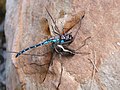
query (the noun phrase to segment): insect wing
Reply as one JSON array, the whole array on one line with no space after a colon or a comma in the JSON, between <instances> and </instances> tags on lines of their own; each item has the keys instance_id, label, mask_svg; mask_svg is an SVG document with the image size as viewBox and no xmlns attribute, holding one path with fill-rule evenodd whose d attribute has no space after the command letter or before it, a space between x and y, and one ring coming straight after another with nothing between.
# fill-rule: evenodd
<instances>
[{"instance_id":1,"label":"insect wing","mask_svg":"<svg viewBox=\"0 0 120 90\"><path fill-rule=\"evenodd\" d=\"M61 33L63 34L68 32L72 29L73 31L72 27L73 28L80 22L81 24L81 21L85 14L84 10L83 12L80 12L76 14L69 16L68 19L64 25L63 30L64 32ZM71 16L72 16L72 17L71 18Z\"/></svg>"},{"instance_id":2,"label":"insect wing","mask_svg":"<svg viewBox=\"0 0 120 90\"><path fill-rule=\"evenodd\" d=\"M50 30L48 22L49 21L45 18L41 18L40 23L41 27L43 31L44 35L46 35L47 38L51 36Z\"/></svg>"},{"instance_id":3,"label":"insect wing","mask_svg":"<svg viewBox=\"0 0 120 90\"><path fill-rule=\"evenodd\" d=\"M15 58L16 54L17 54L16 52L12 53L11 53L14 59L12 59L15 66L15 68L16 66L19 73L20 71L20 74L25 74L25 75L30 77L34 77L33 80L34 78L36 82L39 81L37 82L42 83L45 79L48 71L49 63L51 55L50 50L50 45L43 45L37 48L32 49L18 56L18 58ZM50 34L48 22L46 18L42 18L40 21L41 27L42 27L42 31L44 35L42 35L47 37L43 37L43 41L47 40L51 35ZM40 36L42 36L41 34ZM29 46L28 47L29 49Z\"/></svg>"}]
</instances>

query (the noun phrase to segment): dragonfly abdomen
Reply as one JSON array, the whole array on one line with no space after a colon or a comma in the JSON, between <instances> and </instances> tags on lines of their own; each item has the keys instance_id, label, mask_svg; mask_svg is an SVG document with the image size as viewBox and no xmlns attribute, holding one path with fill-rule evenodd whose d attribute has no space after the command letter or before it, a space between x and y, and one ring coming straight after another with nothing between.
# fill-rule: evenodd
<instances>
[{"instance_id":1,"label":"dragonfly abdomen","mask_svg":"<svg viewBox=\"0 0 120 90\"><path fill-rule=\"evenodd\" d=\"M49 39L41 43L34 45L35 46L30 46L30 47L23 50L18 53L17 52L16 58L25 52L29 50L43 45L48 44L51 42L52 42L56 43L60 41L60 39ZM62 40L62 42L63 42L63 41Z\"/></svg>"}]
</instances>

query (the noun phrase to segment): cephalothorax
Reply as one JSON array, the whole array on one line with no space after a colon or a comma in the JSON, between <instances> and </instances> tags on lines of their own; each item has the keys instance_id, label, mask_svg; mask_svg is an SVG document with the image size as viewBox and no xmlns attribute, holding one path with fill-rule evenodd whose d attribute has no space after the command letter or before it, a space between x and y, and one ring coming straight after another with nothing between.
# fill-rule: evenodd
<instances>
[{"instance_id":1,"label":"cephalothorax","mask_svg":"<svg viewBox=\"0 0 120 90\"><path fill-rule=\"evenodd\" d=\"M71 56L75 55L76 51L75 53L75 50L73 50L65 46L61 45L59 45L59 44L54 47L54 48L57 53L62 55L65 56Z\"/></svg>"}]
</instances>

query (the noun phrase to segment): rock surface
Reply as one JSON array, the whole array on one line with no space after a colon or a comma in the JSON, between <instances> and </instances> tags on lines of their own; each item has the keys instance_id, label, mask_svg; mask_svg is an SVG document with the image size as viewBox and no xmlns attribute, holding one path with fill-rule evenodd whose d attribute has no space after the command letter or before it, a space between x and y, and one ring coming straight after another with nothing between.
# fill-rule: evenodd
<instances>
[{"instance_id":1,"label":"rock surface","mask_svg":"<svg viewBox=\"0 0 120 90\"><path fill-rule=\"evenodd\" d=\"M62 76L61 83L58 90L119 90L120 88L120 30L120 1L118 0L89 0L67 0L63 1L59 0L47 0L49 1L43 0L22 0L18 1L12 0L7 0L6 8L7 10L6 14L5 27L5 32L7 39L8 51L19 51L25 48L38 43L45 40L47 34L52 33L51 26L53 23L45 9L45 6L51 14L55 21L58 27L62 33L62 28L67 27L63 25L68 25L67 28L70 28L74 24L72 18L79 13L85 12L85 16L81 22L81 27L76 37L74 42L69 47L76 49L81 45L86 38L91 36L91 38L86 41L85 46L77 51L81 52L91 53L89 54L78 54L72 57L62 57L61 59L56 55L52 64L49 69L50 69L44 83L41 83L41 79L42 79L44 75L41 71L44 71L46 68L40 66L41 63L44 63L49 61L51 55L49 52L47 55L39 57L35 56L26 55L22 55L16 59L14 54L8 54L7 59L8 57L7 64L7 89L10 90L55 90L58 85L61 71L61 61L63 64L63 71ZM33 54L39 54L43 53L48 50L49 45L47 46L43 46L27 52ZM78 27L79 29L79 24L75 23L77 24L70 30L74 34ZM71 24L66 24L67 20L71 20ZM81 16L83 14L80 14L80 18ZM47 31L50 29L50 32Z\"/></svg>"}]
</instances>

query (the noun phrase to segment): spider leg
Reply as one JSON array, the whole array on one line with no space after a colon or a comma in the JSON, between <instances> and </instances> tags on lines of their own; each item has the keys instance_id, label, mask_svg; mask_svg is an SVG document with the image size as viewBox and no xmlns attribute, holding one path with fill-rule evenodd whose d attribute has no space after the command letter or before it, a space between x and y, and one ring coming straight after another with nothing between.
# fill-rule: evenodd
<instances>
[{"instance_id":1,"label":"spider leg","mask_svg":"<svg viewBox=\"0 0 120 90\"><path fill-rule=\"evenodd\" d=\"M25 53L21 55L25 55L38 56L43 56L49 53L51 51L47 51L49 52L46 52L42 54L31 54ZM5 51L8 53L17 53L19 52L15 52L13 51L14 52L9 51Z\"/></svg>"},{"instance_id":2,"label":"spider leg","mask_svg":"<svg viewBox=\"0 0 120 90\"><path fill-rule=\"evenodd\" d=\"M63 60L61 58L61 54L59 54L61 66L61 71L59 81L58 85L56 89L59 90L59 87L61 83L63 70L63 64L61 60Z\"/></svg>"},{"instance_id":3,"label":"spider leg","mask_svg":"<svg viewBox=\"0 0 120 90\"><path fill-rule=\"evenodd\" d=\"M51 15L47 9L47 7L46 10L52 21L52 20L55 26L55 30L53 29L53 31L55 34L60 35L59 30L56 24L56 23ZM53 25L52 28L53 28ZM56 30L56 31L55 31Z\"/></svg>"},{"instance_id":4,"label":"spider leg","mask_svg":"<svg viewBox=\"0 0 120 90\"><path fill-rule=\"evenodd\" d=\"M84 16L83 14L82 19L81 17L79 24L80 22L80 25L75 34L73 37L73 42L75 38L76 38L77 34L81 27L81 22L84 17Z\"/></svg>"},{"instance_id":5,"label":"spider leg","mask_svg":"<svg viewBox=\"0 0 120 90\"><path fill-rule=\"evenodd\" d=\"M53 30L53 33L59 35L61 35L55 30L54 29L52 25L51 26Z\"/></svg>"},{"instance_id":6,"label":"spider leg","mask_svg":"<svg viewBox=\"0 0 120 90\"><path fill-rule=\"evenodd\" d=\"M50 61L48 64L47 70L45 75L45 79L44 77L43 81L44 82L48 73L49 69L49 68L53 63L54 50L51 50L51 54Z\"/></svg>"},{"instance_id":7,"label":"spider leg","mask_svg":"<svg viewBox=\"0 0 120 90\"><path fill-rule=\"evenodd\" d=\"M87 52L75 52L75 54L82 54L87 55L91 53Z\"/></svg>"},{"instance_id":8,"label":"spider leg","mask_svg":"<svg viewBox=\"0 0 120 90\"><path fill-rule=\"evenodd\" d=\"M75 50L76 51L80 49L84 46L86 45L86 41L92 37L88 37L82 42L84 43Z\"/></svg>"}]
</instances>

